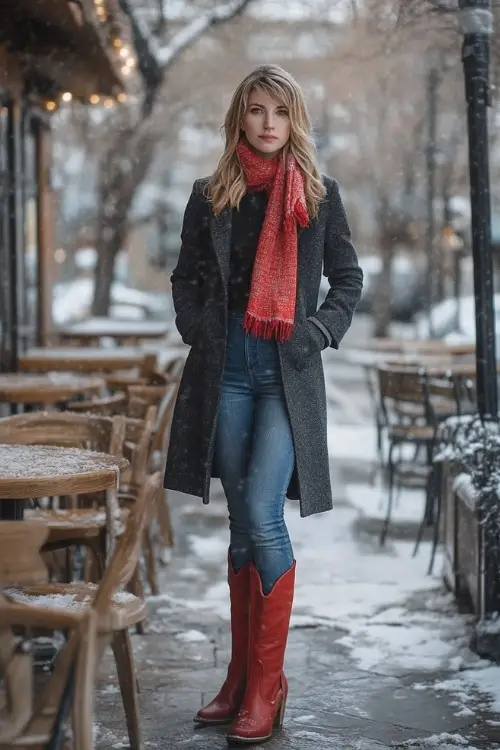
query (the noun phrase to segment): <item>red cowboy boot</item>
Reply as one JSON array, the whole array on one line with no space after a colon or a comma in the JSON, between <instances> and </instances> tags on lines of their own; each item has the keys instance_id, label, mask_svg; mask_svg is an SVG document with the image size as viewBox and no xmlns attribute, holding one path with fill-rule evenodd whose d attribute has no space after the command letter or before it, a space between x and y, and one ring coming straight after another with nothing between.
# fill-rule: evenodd
<instances>
[{"instance_id":1,"label":"red cowboy boot","mask_svg":"<svg viewBox=\"0 0 500 750\"><path fill-rule=\"evenodd\" d=\"M206 725L214 725L230 723L235 717L240 708L246 686L249 636L250 582L249 572L250 564L245 565L238 573L234 572L231 560L228 555L228 580L230 592L231 614L231 636L232 640L231 657L226 679L217 696L205 707L200 709L195 718L195 722Z\"/></svg>"},{"instance_id":2,"label":"red cowboy boot","mask_svg":"<svg viewBox=\"0 0 500 750\"><path fill-rule=\"evenodd\" d=\"M260 576L252 563L250 570L250 584L251 598L249 660L246 691L241 708L227 735L228 743L251 744L263 742L271 738L274 726L282 727L288 691L288 684L283 671L284 659L294 592L295 574L295 561L291 568L280 577L268 595L263 594Z\"/></svg>"}]
</instances>

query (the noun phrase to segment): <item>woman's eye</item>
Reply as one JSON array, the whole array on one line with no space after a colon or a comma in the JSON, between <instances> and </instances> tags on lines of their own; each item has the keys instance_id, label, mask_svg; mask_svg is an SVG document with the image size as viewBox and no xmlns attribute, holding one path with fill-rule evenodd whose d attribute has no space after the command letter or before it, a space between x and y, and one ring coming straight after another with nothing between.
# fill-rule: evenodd
<instances>
[{"instance_id":1,"label":"woman's eye","mask_svg":"<svg viewBox=\"0 0 500 750\"><path fill-rule=\"evenodd\" d=\"M261 111L260 108L259 108L253 107L255 108L251 108L250 111L251 114L260 114Z\"/></svg>"},{"instance_id":2,"label":"woman's eye","mask_svg":"<svg viewBox=\"0 0 500 750\"><path fill-rule=\"evenodd\" d=\"M278 110L278 115L283 116L288 116L288 111L286 110L280 110L279 112Z\"/></svg>"}]
</instances>

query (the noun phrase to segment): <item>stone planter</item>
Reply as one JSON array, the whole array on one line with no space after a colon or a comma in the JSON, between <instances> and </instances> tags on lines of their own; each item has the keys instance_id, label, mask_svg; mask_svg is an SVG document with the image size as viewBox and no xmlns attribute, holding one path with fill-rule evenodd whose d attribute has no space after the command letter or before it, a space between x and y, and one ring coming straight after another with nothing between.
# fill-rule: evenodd
<instances>
[{"instance_id":1,"label":"stone planter","mask_svg":"<svg viewBox=\"0 0 500 750\"><path fill-rule=\"evenodd\" d=\"M458 470L450 464L444 463L442 469L443 534L444 548L444 563L443 574L446 585L452 590L458 602L465 608L481 616L483 608L482 584L483 556L482 529L479 523L477 511L477 495L467 474L460 474Z\"/></svg>"}]
</instances>

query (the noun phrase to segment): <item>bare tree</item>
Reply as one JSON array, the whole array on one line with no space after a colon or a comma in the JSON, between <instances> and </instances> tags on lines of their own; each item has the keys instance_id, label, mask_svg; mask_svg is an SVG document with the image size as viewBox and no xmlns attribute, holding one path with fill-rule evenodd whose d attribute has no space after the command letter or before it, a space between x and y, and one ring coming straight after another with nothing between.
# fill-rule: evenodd
<instances>
[{"instance_id":1,"label":"bare tree","mask_svg":"<svg viewBox=\"0 0 500 750\"><path fill-rule=\"evenodd\" d=\"M162 126L156 119L160 111L165 126L165 113L161 106L162 98L169 86L167 74L185 50L194 44L214 27L227 23L242 13L252 0L232 0L203 11L172 34L162 46L133 9L129 0L119 0L121 8L129 19L140 72L144 83L142 101L120 109L113 121L114 126L112 132L108 134L109 148L101 159L98 183L98 211L95 242L98 258L95 273L95 289L92 309L93 315L107 315L110 303L110 290L116 256L127 236L129 214L135 195L145 179L153 160L156 146L163 132Z\"/></svg>"}]
</instances>

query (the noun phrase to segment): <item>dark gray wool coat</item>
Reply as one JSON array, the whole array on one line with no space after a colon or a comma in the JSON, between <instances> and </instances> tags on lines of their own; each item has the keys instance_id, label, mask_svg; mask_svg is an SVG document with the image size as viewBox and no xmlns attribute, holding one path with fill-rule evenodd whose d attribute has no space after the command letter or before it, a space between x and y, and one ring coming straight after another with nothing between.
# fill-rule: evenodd
<instances>
[{"instance_id":1,"label":"dark gray wool coat","mask_svg":"<svg viewBox=\"0 0 500 750\"><path fill-rule=\"evenodd\" d=\"M335 350L351 324L353 313L361 295L363 275L350 239L350 231L336 181L323 177L327 193L321 204L318 216L305 229L299 230L298 277L294 331L290 339L278 344L284 390L295 445L296 464L287 497L300 500L301 515L305 516L332 509L332 502L327 441L327 414L324 376L320 351L326 338L318 335L318 328L324 331ZM224 367L227 332L227 283L230 265L231 227L232 209L226 209L216 218L204 193L207 180L197 180L194 185L185 213L181 236L182 244L177 266L171 277L177 327L185 343L191 346L182 377L174 412L164 482L165 487L201 497L204 503L209 503L210 477L216 475L212 464L219 398ZM322 272L328 277L330 289L321 307L316 309Z\"/></svg>"}]
</instances>

